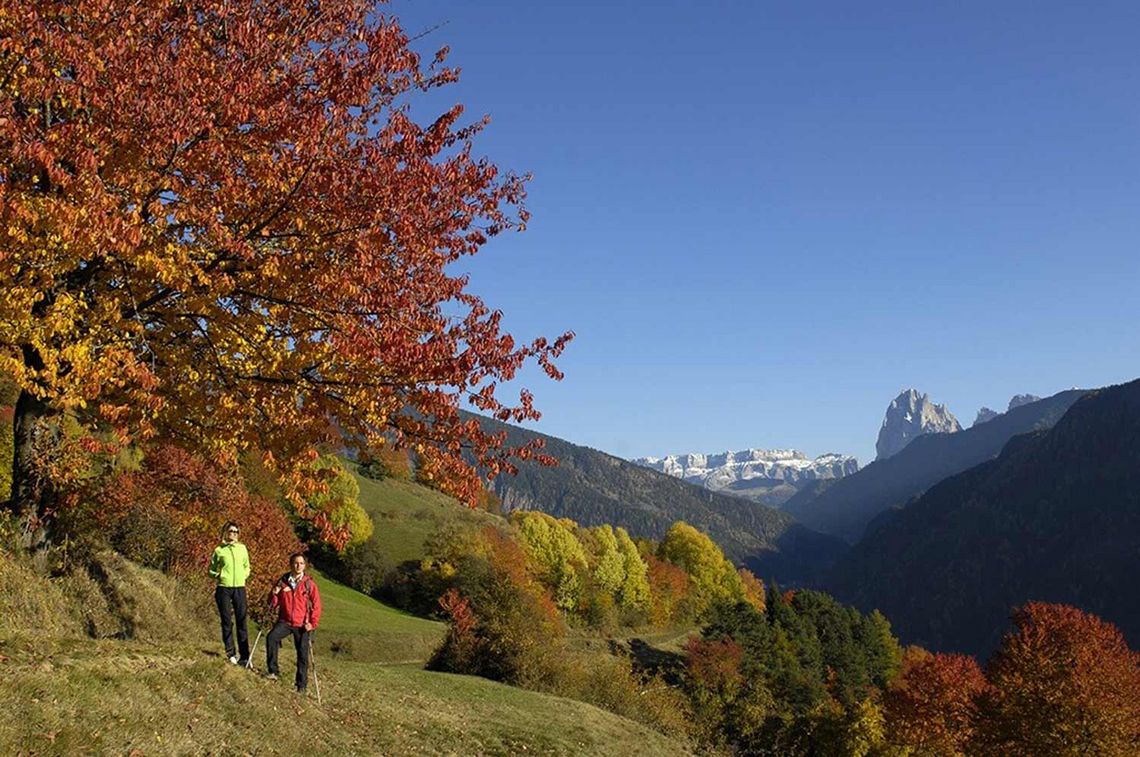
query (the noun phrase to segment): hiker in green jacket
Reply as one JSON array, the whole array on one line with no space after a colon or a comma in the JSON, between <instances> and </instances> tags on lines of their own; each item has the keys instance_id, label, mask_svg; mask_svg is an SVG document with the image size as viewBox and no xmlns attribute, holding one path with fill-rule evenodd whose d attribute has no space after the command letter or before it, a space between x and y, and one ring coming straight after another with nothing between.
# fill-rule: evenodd
<instances>
[{"instance_id":1,"label":"hiker in green jacket","mask_svg":"<svg viewBox=\"0 0 1140 757\"><path fill-rule=\"evenodd\" d=\"M227 657L231 663L248 666L250 656L247 627L247 604L245 583L250 573L250 564L247 548L239 541L240 529L237 523L230 521L223 527L222 542L214 551L209 564L209 575L216 580L215 599L219 612L223 642ZM231 618L231 611L237 626L237 651L234 645Z\"/></svg>"}]
</instances>

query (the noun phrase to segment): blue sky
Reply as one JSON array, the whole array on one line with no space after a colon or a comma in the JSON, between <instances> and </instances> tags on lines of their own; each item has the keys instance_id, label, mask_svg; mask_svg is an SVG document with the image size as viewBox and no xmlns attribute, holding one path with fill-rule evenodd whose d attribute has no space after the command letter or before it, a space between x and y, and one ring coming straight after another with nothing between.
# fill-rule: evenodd
<instances>
[{"instance_id":1,"label":"blue sky","mask_svg":"<svg viewBox=\"0 0 1140 757\"><path fill-rule=\"evenodd\" d=\"M775 446L851 453L868 463L886 404L906 386L928 392L969 426L981 404L1003 409L1010 396L1116 383L1140 376L1140 257L1135 253L1140 235L1140 5L1133 3L932 3L580 2L397 0L390 6L412 34L445 23L415 45L426 53L448 44L462 79L423 109L462 101L472 119L487 112L493 121L475 147L503 167L534 174L527 203L534 217L526 233L497 239L459 268L520 338L574 329L578 335L560 363L567 377L558 385L531 373L524 377L544 415L538 430L623 456Z\"/></svg>"}]
</instances>

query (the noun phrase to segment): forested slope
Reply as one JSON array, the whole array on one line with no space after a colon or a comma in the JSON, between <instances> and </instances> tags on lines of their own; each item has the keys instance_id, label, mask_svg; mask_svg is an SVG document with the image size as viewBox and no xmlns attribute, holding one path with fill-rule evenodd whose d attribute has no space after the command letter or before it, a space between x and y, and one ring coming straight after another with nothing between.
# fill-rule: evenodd
<instances>
[{"instance_id":1,"label":"forested slope","mask_svg":"<svg viewBox=\"0 0 1140 757\"><path fill-rule=\"evenodd\" d=\"M1133 646L1140 640L1140 596L1135 589L1137 558L1140 553L1140 381L1088 393L1074 404L1052 429L1012 439L999 457L942 482L902 510L883 517L858 545L835 566L825 586L839 599L885 612L902 639L934 649L984 653L995 647L1011 607L1029 600L1073 604L1120 626Z\"/></svg>"},{"instance_id":2,"label":"forested slope","mask_svg":"<svg viewBox=\"0 0 1140 757\"><path fill-rule=\"evenodd\" d=\"M786 510L809 527L844 539L851 543L858 541L868 524L883 511L900 506L942 480L995 457L1012 437L1035 430L1049 428L1084 394L1084 390L1069 390L1039 401L1015 408L985 423L954 433L926 434L915 439L898 453L886 459L873 462L856 473L838 480L817 494L805 493L792 498L785 506Z\"/></svg>"},{"instance_id":3,"label":"forested slope","mask_svg":"<svg viewBox=\"0 0 1140 757\"><path fill-rule=\"evenodd\" d=\"M594 449L480 417L488 431L506 431L508 446L522 445L539 436L545 440L545 452L560 461L558 467L546 467L533 462L522 462L517 476L501 476L495 479L496 492L507 509L536 509L589 526L607 523L625 527L632 535L659 539L675 521L682 520L711 535L728 557L765 578L775 578L783 584L809 582L846 549L841 541L804 527L785 512L731 496L718 494Z\"/></svg>"}]
</instances>

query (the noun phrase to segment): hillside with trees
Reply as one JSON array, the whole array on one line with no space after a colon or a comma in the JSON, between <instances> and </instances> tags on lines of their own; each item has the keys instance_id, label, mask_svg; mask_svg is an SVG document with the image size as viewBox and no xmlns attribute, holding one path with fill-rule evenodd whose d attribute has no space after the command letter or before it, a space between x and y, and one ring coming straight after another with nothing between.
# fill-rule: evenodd
<instances>
[{"instance_id":1,"label":"hillside with trees","mask_svg":"<svg viewBox=\"0 0 1140 757\"><path fill-rule=\"evenodd\" d=\"M1140 543L1140 381L1087 393L1051 429L1014 438L996 459L949 478L906 507L883 518L834 569L825 586L838 597L864 608L879 608L889 617L902 638L938 650L983 653L995 648L1010 607L1031 600L1066 603L1090 610L1119 626L1133 645L1140 642L1140 599L1131 584Z\"/></svg>"},{"instance_id":2,"label":"hillside with trees","mask_svg":"<svg viewBox=\"0 0 1140 757\"><path fill-rule=\"evenodd\" d=\"M625 527L633 536L660 539L675 521L684 521L709 534L733 561L766 578L774 578L788 585L811 582L847 548L840 540L808 529L783 511L727 495L718 494L605 453L516 426L478 418L487 432L505 435L506 444L516 448L541 442L543 453L559 463L553 467L529 461L517 462L517 475L498 478L494 489L506 509L538 510L589 525L608 523Z\"/></svg>"}]
</instances>

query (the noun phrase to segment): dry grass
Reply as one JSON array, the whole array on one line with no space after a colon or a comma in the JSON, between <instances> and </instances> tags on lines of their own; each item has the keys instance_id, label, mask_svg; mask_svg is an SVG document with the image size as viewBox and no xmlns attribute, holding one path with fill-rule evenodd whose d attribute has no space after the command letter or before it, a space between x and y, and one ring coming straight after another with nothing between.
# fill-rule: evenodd
<instances>
[{"instance_id":1,"label":"dry grass","mask_svg":"<svg viewBox=\"0 0 1140 757\"><path fill-rule=\"evenodd\" d=\"M324 704L294 694L287 682L294 664L287 646L283 649L283 681L271 682L227 663L220 652L207 590L190 589L157 572L138 567L111 553L100 554L89 570L50 580L10 555L0 554L0 616L5 619L0 631L0 754L103 754L563 754L668 755L685 753L685 745L629 720L579 702L518 689L477 678L426 672L417 667L358 661L355 655L329 655L319 644L316 663ZM361 648L385 645L382 655L371 651L361 658L406 659L421 655L425 639L439 632L439 624L410 618L322 578L331 602L323 633L330 640L340 635ZM93 602L98 612L82 609Z\"/></svg>"}]
</instances>

